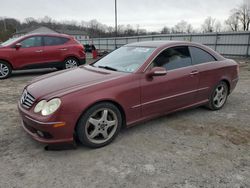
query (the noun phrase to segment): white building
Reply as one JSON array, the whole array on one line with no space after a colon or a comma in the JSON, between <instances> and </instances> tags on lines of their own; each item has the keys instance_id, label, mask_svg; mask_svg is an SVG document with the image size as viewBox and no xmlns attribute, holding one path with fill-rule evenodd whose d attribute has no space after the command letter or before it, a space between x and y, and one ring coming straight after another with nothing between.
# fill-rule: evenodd
<instances>
[{"instance_id":1,"label":"white building","mask_svg":"<svg viewBox=\"0 0 250 188\"><path fill-rule=\"evenodd\" d=\"M78 30L53 30L47 27L41 26L37 27L34 27L21 30L17 32L13 35L13 37L17 37L28 34L35 34L33 33L45 34L58 33L65 34L73 36L76 40L80 41L82 40L89 39L89 37L85 32Z\"/></svg>"}]
</instances>

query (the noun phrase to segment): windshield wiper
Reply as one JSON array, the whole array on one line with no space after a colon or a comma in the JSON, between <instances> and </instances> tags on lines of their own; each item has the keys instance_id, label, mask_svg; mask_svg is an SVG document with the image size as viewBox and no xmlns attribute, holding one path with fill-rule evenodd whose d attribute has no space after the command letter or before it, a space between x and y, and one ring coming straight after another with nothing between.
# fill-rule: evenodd
<instances>
[{"instance_id":1,"label":"windshield wiper","mask_svg":"<svg viewBox=\"0 0 250 188\"><path fill-rule=\"evenodd\" d=\"M106 66L98 66L98 68L103 68L109 70L116 71L118 70L112 67Z\"/></svg>"}]
</instances>

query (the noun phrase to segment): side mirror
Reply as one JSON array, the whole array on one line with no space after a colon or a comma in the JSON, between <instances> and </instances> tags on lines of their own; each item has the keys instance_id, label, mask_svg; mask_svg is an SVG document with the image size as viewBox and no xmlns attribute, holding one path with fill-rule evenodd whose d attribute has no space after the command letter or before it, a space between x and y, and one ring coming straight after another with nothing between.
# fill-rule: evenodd
<instances>
[{"instance_id":1,"label":"side mirror","mask_svg":"<svg viewBox=\"0 0 250 188\"><path fill-rule=\"evenodd\" d=\"M21 43L17 43L15 46L15 47L17 50L21 48L22 46L22 44Z\"/></svg>"},{"instance_id":2,"label":"side mirror","mask_svg":"<svg viewBox=\"0 0 250 188\"><path fill-rule=\"evenodd\" d=\"M155 67L151 69L147 74L147 76L151 77L158 76L163 76L167 74L167 72L165 68L163 67Z\"/></svg>"}]
</instances>

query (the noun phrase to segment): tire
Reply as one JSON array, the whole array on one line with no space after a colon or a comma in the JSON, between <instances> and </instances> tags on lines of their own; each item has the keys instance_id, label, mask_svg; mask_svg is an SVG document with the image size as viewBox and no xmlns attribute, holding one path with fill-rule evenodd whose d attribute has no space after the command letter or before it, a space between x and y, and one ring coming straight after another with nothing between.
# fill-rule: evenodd
<instances>
[{"instance_id":1,"label":"tire","mask_svg":"<svg viewBox=\"0 0 250 188\"><path fill-rule=\"evenodd\" d=\"M11 76L12 72L12 68L9 63L2 61L0 61L0 79L5 79Z\"/></svg>"},{"instance_id":2,"label":"tire","mask_svg":"<svg viewBox=\"0 0 250 188\"><path fill-rule=\"evenodd\" d=\"M71 57L66 59L65 60L63 65L63 69L75 68L75 67L79 66L79 60L75 58Z\"/></svg>"},{"instance_id":3,"label":"tire","mask_svg":"<svg viewBox=\"0 0 250 188\"><path fill-rule=\"evenodd\" d=\"M214 89L211 95L210 94L209 103L207 107L211 110L215 110L213 111L221 109L225 104L226 103L229 92L229 89L227 84L223 81L222 81L218 83Z\"/></svg>"},{"instance_id":4,"label":"tire","mask_svg":"<svg viewBox=\"0 0 250 188\"><path fill-rule=\"evenodd\" d=\"M84 145L91 148L99 148L107 145L113 141L118 134L122 126L122 117L120 112L118 108L114 105L110 103L104 102L95 105L89 108L81 117L77 124L76 131L77 136L80 142Z\"/></svg>"}]
</instances>

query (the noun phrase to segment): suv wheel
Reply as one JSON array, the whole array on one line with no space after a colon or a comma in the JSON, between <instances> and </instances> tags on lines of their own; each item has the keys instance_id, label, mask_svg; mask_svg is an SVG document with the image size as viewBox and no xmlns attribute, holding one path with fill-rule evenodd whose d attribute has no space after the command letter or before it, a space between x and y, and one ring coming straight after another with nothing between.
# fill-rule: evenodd
<instances>
[{"instance_id":1,"label":"suv wheel","mask_svg":"<svg viewBox=\"0 0 250 188\"><path fill-rule=\"evenodd\" d=\"M4 79L9 77L10 76L12 72L12 68L11 67L8 63L1 61L0 62L0 79Z\"/></svg>"},{"instance_id":2,"label":"suv wheel","mask_svg":"<svg viewBox=\"0 0 250 188\"><path fill-rule=\"evenodd\" d=\"M78 66L79 64L78 60L74 58L67 58L64 62L64 69L74 68Z\"/></svg>"}]
</instances>

